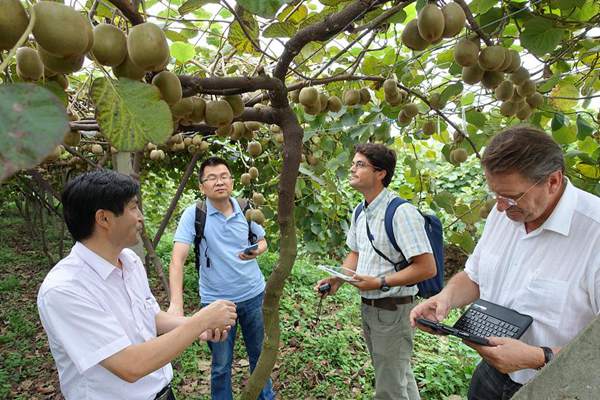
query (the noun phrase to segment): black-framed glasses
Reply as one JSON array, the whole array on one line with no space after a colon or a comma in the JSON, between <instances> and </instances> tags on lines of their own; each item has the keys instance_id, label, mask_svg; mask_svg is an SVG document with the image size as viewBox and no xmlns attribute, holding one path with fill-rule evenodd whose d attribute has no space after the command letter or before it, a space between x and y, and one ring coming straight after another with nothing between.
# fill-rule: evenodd
<instances>
[{"instance_id":1,"label":"black-framed glasses","mask_svg":"<svg viewBox=\"0 0 600 400\"><path fill-rule=\"evenodd\" d=\"M224 174L219 176L215 175L208 175L204 180L203 178L202 183L216 184L219 180L223 182L224 183L228 183L233 177L228 174Z\"/></svg>"},{"instance_id":2,"label":"black-framed glasses","mask_svg":"<svg viewBox=\"0 0 600 400\"><path fill-rule=\"evenodd\" d=\"M361 160L358 161L352 161L350 165L350 168L364 169L364 168L371 167L377 171L382 169L377 167L369 163L368 163Z\"/></svg>"}]
</instances>

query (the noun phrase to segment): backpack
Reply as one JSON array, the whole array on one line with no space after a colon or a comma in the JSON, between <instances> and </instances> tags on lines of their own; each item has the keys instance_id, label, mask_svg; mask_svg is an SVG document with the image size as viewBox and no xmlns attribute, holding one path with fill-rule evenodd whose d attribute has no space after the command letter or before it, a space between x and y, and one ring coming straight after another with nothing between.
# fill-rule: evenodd
<instances>
[{"instance_id":1,"label":"backpack","mask_svg":"<svg viewBox=\"0 0 600 400\"><path fill-rule=\"evenodd\" d=\"M437 274L433 277L418 283L418 291L417 295L424 298L428 298L440 292L443 288L444 276L444 249L442 225L440 220L434 215L424 214L419 210L424 219L424 227L432 249L436 266ZM394 266L396 272L406 267L411 264L406 258L395 239L393 227L393 219L396 209L408 201L399 197L395 197L388 205L385 213L384 222L385 230L389 240L396 251L402 256L403 260L399 262L394 262L375 247L373 242L373 238L367 222L367 235L372 246L376 253ZM356 208L354 219L355 224L364 207L364 203L362 201Z\"/></svg>"},{"instance_id":2,"label":"backpack","mask_svg":"<svg viewBox=\"0 0 600 400\"><path fill-rule=\"evenodd\" d=\"M206 202L202 200L198 200L195 211L195 220L194 225L195 229L194 244L194 249L196 270L199 274L200 262L200 244L204 236L204 231L206 223L207 209ZM257 242L257 235L252 232L250 219L247 221L248 227L248 240L251 245ZM249 202L245 199L236 198L237 201L243 214L250 208ZM208 245L205 252L205 256L207 261L206 267L210 269L210 260L207 253L208 249Z\"/></svg>"}]
</instances>

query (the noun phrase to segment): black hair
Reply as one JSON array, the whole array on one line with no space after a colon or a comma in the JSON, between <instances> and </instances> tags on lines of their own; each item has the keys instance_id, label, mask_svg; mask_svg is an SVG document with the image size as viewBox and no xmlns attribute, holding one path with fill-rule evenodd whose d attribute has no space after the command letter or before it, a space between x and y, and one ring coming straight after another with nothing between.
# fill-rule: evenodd
<instances>
[{"instance_id":1,"label":"black hair","mask_svg":"<svg viewBox=\"0 0 600 400\"><path fill-rule=\"evenodd\" d=\"M126 204L134 198L139 192L139 185L132 177L110 170L102 169L84 173L76 177L67 183L62 194L63 215L68 229L74 240L79 241L89 238L92 234L94 229L96 212L101 209L110 211L118 216L123 214Z\"/></svg>"},{"instance_id":2,"label":"black hair","mask_svg":"<svg viewBox=\"0 0 600 400\"><path fill-rule=\"evenodd\" d=\"M227 161L222 158L214 156L208 158L201 163L199 171L198 176L199 181L202 182L202 179L205 168L210 166L225 165L231 173L231 169Z\"/></svg>"},{"instance_id":3,"label":"black hair","mask_svg":"<svg viewBox=\"0 0 600 400\"><path fill-rule=\"evenodd\" d=\"M376 169L386 171L386 174L382 181L384 187L386 187L390 184L394 174L396 163L396 153L384 145L372 143L363 143L355 146L355 154L359 153L365 156Z\"/></svg>"}]
</instances>

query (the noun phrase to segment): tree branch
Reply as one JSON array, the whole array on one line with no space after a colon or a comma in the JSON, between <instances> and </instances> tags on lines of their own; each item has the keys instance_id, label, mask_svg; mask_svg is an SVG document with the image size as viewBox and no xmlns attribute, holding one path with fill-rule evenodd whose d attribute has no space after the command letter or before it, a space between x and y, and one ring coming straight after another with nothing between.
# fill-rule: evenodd
<instances>
[{"instance_id":1,"label":"tree branch","mask_svg":"<svg viewBox=\"0 0 600 400\"><path fill-rule=\"evenodd\" d=\"M473 15L470 9L464 0L455 0L455 2L459 4L462 8L465 13L467 21L468 21L470 26L472 30L476 32L479 37L489 46L492 46L493 44L489 37L485 34L481 28L475 20Z\"/></svg>"},{"instance_id":2,"label":"tree branch","mask_svg":"<svg viewBox=\"0 0 600 400\"><path fill-rule=\"evenodd\" d=\"M137 12L127 0L107 0L120 10L123 15L133 24L131 25L136 25L140 24L144 22L142 15Z\"/></svg>"}]
</instances>

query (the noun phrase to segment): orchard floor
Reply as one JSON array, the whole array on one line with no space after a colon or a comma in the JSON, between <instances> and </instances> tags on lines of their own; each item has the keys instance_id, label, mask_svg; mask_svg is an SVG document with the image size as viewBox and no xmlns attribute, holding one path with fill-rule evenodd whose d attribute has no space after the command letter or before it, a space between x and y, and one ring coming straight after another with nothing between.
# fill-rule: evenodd
<instances>
[{"instance_id":1,"label":"orchard floor","mask_svg":"<svg viewBox=\"0 0 600 400\"><path fill-rule=\"evenodd\" d=\"M314 326L316 305L310 287L317 277L303 272L286 291L289 301L282 301L282 344L278 362L273 373L274 387L282 399L293 398L317 399L332 398L368 398L372 390L372 368L360 336L358 308L353 291L342 292L340 302L325 304L319 327ZM31 234L18 215L8 214L0 212L0 336L0 399L61 399L57 374L36 309L36 297L39 286L50 268L49 261L40 250L39 240L31 240ZM206 344L195 344L173 363L176 372L175 379L179 399L209 399L210 359ZM243 348L238 340L233 375L237 393L247 378L247 364ZM430 388L437 384L443 386L446 382L429 382L447 368L447 361L443 360L437 368L437 364L420 369L419 375ZM464 256L452 249L448 253L449 271L459 270L464 262ZM163 308L167 306L166 295L155 279L151 279L154 292ZM431 349L429 344L425 351L432 351L433 357L444 357L444 350ZM464 362L470 368L474 362L467 353ZM341 340L351 342L342 349L338 346ZM264 264L275 264L274 256ZM459 393L458 389L445 394ZM70 246L65 242L65 253ZM190 303L188 312L195 308ZM346 307L349 300L354 306ZM452 375L447 382L456 378ZM426 398L445 398L436 396ZM463 365L459 359L459 367Z\"/></svg>"}]
</instances>

